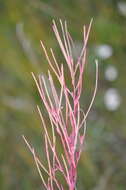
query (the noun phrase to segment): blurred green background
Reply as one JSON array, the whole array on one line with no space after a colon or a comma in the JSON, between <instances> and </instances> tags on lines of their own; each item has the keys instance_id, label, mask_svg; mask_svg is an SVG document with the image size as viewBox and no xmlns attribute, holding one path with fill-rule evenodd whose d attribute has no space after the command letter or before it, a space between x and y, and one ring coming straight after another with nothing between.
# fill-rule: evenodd
<instances>
[{"instance_id":1,"label":"blurred green background","mask_svg":"<svg viewBox=\"0 0 126 190\"><path fill-rule=\"evenodd\" d=\"M0 190L36 190L41 189L41 182L35 167L32 156L29 152L24 143L21 136L23 134L28 137L29 141L34 144L41 156L44 157L43 144L40 120L36 108L37 104L41 105L41 101L31 75L31 70L36 74L47 74L48 65L46 61L40 45L40 40L43 40L47 47L52 47L55 51L57 56L61 62L60 52L55 39L52 29L52 19L55 19L58 23L58 19L67 20L69 30L74 39L76 50L74 57L78 53L82 44L82 30L84 24L89 24L92 17L94 19L88 45L88 64L86 68L84 91L81 98L82 104L82 108L86 109L90 101L93 90L95 78L95 68L94 61L97 57L99 61L99 83L98 92L92 109L88 118L86 141L78 169L78 177L77 184L78 190L126 190L126 118L125 114L126 110L126 103L125 99L126 91L126 36L126 1L112 0L45 0L0 0Z\"/></svg>"}]
</instances>

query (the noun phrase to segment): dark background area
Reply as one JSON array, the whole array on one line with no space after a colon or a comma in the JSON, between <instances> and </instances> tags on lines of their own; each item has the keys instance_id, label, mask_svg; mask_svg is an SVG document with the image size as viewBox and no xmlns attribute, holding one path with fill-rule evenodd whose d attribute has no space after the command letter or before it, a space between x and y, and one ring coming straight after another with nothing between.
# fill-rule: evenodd
<instances>
[{"instance_id":1,"label":"dark background area","mask_svg":"<svg viewBox=\"0 0 126 190\"><path fill-rule=\"evenodd\" d=\"M46 74L48 66L40 45L40 40L44 41L47 47L52 47L55 51L60 64L62 60L52 29L52 18L58 23L59 17L63 20L67 20L69 30L74 39L77 54L82 45L83 25L88 24L93 17L93 23L88 44L88 64L86 67L84 89L81 100L82 102L82 108L86 109L89 104L93 90L95 81L95 66L94 62L96 58L99 60L99 71L98 92L94 104L87 121L87 130L85 146L82 155L78 169L78 179L77 183L78 190L126 190L126 97L126 36L126 1L112 0L46 0L0 0L0 190L36 190L41 189L41 182L37 172L35 166L32 156L22 140L21 134L25 134L39 152L42 158L44 158L43 144L40 120L36 108L37 104L41 105L41 101L30 72L37 74Z\"/></svg>"}]
</instances>

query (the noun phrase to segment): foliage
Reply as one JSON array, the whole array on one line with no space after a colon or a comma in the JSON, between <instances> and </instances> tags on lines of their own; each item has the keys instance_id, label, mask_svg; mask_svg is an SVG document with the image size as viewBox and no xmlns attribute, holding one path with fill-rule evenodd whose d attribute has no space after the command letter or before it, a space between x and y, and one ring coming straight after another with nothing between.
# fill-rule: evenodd
<instances>
[{"instance_id":1,"label":"foliage","mask_svg":"<svg viewBox=\"0 0 126 190\"><path fill-rule=\"evenodd\" d=\"M41 182L34 167L34 163L31 156L25 148L22 140L21 135L25 134L35 146L40 153L42 158L46 160L43 154L44 147L43 142L39 136L41 134L40 121L37 113L35 107L41 104L39 97L32 78L30 72L47 74L47 63L42 53L40 46L40 39L44 39L48 47L52 47L55 51L56 56L63 64L63 60L50 29L50 24L53 19L61 18L63 20L67 20L70 26L70 32L74 39L78 52L81 46L81 34L80 30L85 22L87 25L93 16L93 23L88 46L88 63L86 67L85 80L83 86L84 90L81 97L80 102L82 108L87 109L90 98L94 85L94 71L93 60L97 57L95 50L97 45L106 44L112 47L113 52L112 56L104 60L98 57L99 61L99 85L97 97L88 118L87 139L78 167L79 176L78 179L78 190L84 190L99 189L101 190L100 184L104 185L101 189L115 190L125 190L126 184L125 178L126 176L125 157L126 153L125 149L126 133L125 122L126 124L125 109L126 105L125 100L125 48L126 40L124 36L126 28L125 26L126 22L125 15L120 12L119 6L120 0L93 1L89 0L74 0L70 1L62 0L47 1L39 0L0 0L0 80L0 134L1 147L0 152L0 163L1 167L0 174L0 189L20 189L29 190L41 189ZM114 88L118 90L121 97L121 103L119 108L114 111L107 110L104 103L104 95L109 88ZM118 76L116 80L112 81L107 81L104 74L109 65L115 66L118 71ZM47 115L43 106L40 108L44 114L44 118L48 123ZM56 80L56 76L52 75L57 89L59 89L59 85ZM70 84L68 79L68 86Z\"/></svg>"}]
</instances>

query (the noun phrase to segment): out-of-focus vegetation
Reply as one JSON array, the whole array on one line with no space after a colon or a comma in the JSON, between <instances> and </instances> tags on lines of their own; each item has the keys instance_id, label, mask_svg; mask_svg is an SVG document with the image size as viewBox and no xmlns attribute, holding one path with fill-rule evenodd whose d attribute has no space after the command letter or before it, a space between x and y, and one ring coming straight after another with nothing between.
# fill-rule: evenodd
<instances>
[{"instance_id":1,"label":"out-of-focus vegetation","mask_svg":"<svg viewBox=\"0 0 126 190\"><path fill-rule=\"evenodd\" d=\"M95 78L94 58L99 58L99 86L97 96L92 110L88 118L86 141L82 157L81 158L78 173L79 173L78 182L78 190L126 190L126 129L126 103L125 99L126 91L126 39L125 35L126 31L126 2L115 0L68 0L55 0L51 1L35 0L0 0L0 190L30 190L41 189L41 182L36 170L32 156L26 148L20 135L25 134L28 138L35 146L43 159L45 159L40 120L36 108L37 104L41 105L41 101L38 94L36 87L30 73L32 71L36 74L46 74L48 66L40 45L40 40L44 41L48 47L52 47L55 51L60 63L62 60L60 56L60 52L56 43L54 35L51 27L52 19L58 20L60 18L68 21L69 29L75 41L77 54L82 44L82 32L83 24L89 24L91 17L94 19L88 47L88 64L86 69L84 88L84 92L82 96L82 106L85 111L92 95Z\"/></svg>"}]
</instances>

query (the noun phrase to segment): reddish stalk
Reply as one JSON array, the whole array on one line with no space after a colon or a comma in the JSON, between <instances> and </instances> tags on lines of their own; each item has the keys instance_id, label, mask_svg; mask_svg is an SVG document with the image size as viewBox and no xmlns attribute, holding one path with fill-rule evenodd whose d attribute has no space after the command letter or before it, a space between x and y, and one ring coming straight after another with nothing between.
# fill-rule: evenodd
<instances>
[{"instance_id":1,"label":"reddish stalk","mask_svg":"<svg viewBox=\"0 0 126 190\"><path fill-rule=\"evenodd\" d=\"M60 47L62 53L66 62L66 66L63 64L59 65L52 49L50 49L51 55L52 57L50 58L44 45L42 41L41 44L46 58L53 72L56 76L60 84L61 88L60 93L58 93L54 84L50 71L48 71L48 79L50 86L50 92L49 90L44 76L40 76L38 81L33 73L32 74L39 92L41 99L44 104L47 111L52 129L52 137L50 137L47 126L45 122L39 107L37 106L44 130L45 147L46 151L45 150L48 166L47 170L36 154L34 149L28 142L23 135L23 139L33 155L38 172L40 176L45 189L49 190L53 190L56 188L60 190L64 190L64 188L57 178L57 172L59 171L63 176L68 186L69 190L76 190L77 174L77 167L80 157L82 150L82 146L84 142L85 137L86 125L86 120L95 98L97 88L98 74L98 64L96 60L96 78L94 92L90 103L86 113L81 110L80 99L81 94L82 90L82 85L84 70L86 62L86 54L87 44L91 27L92 21L90 23L86 31L86 26L84 26L84 34L83 45L81 53L76 63L73 58L72 51L73 40L68 31L67 24L66 22L64 23L60 20L61 29L62 33L62 38L57 28L55 21L53 21L53 30ZM67 67L70 74L71 88L69 90L64 74L64 67ZM63 148L63 152L61 155L57 152L56 139L57 136L59 136ZM44 178L41 169L48 175L48 179L46 181ZM83 128L83 134L80 133L81 128Z\"/></svg>"}]
</instances>

